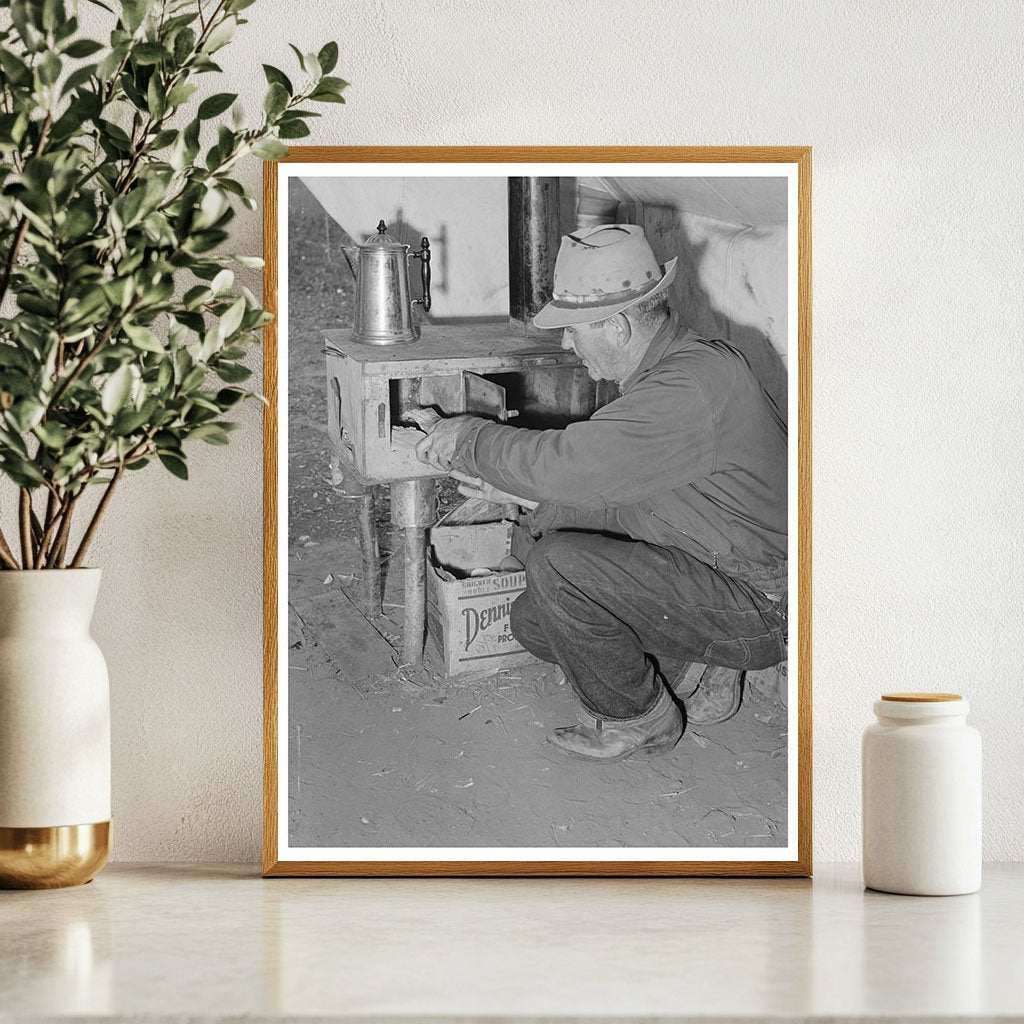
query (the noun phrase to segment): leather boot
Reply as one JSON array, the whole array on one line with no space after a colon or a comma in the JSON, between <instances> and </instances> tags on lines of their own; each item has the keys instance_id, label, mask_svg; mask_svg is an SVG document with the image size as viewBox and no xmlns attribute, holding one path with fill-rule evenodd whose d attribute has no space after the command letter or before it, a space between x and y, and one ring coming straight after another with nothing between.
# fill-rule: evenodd
<instances>
[{"instance_id":1,"label":"leather boot","mask_svg":"<svg viewBox=\"0 0 1024 1024\"><path fill-rule=\"evenodd\" d=\"M683 732L683 719L679 709L668 691L663 689L654 707L643 715L627 720L612 720L596 718L581 708L578 716L580 725L556 728L548 737L548 741L571 756L594 761L615 762L641 752L651 754L666 752L675 746Z\"/></svg>"},{"instance_id":2,"label":"leather boot","mask_svg":"<svg viewBox=\"0 0 1024 1024\"><path fill-rule=\"evenodd\" d=\"M671 684L671 688L684 704L688 725L710 725L722 723L735 715L741 705L744 671L716 666L707 666L692 663L677 675Z\"/></svg>"}]
</instances>

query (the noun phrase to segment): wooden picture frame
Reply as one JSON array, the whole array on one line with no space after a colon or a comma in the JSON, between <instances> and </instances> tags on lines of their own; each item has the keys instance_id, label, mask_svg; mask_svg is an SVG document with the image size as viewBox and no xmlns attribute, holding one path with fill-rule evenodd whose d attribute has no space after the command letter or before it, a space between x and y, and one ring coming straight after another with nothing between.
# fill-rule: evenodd
<instances>
[{"instance_id":1,"label":"wooden picture frame","mask_svg":"<svg viewBox=\"0 0 1024 1024\"><path fill-rule=\"evenodd\" d=\"M264 391L267 401L264 420L264 670L263 872L265 876L810 876L812 867L811 596L811 151L809 147L292 147L283 161L264 165L264 306L276 315L264 334ZM564 857L553 843L547 856L544 849L508 850L499 859L487 847L463 848L459 856L398 856L383 847L378 856L336 856L338 848L327 849L324 857L292 851L287 833L287 734L280 728L285 706L280 668L283 643L281 589L287 582L282 541L282 516L287 517L288 502L279 497L280 440L288 395L279 393L282 325L287 326L288 308L279 308L282 223L278 222L282 184L300 165L321 168L334 164L340 177L385 164L414 176L428 165L435 168L457 164L465 175L492 174L503 165L529 176L541 173L575 175L578 168L613 167L625 179L633 170L665 174L667 164L694 178L694 164L709 182L740 164L754 174L777 173L787 179L788 270L790 379L787 393L796 398L796 437L790 429L790 591L796 582L797 635L789 650L796 655L795 683L790 672L788 700L788 813L785 856L755 855L752 860L735 854L738 847L716 846L725 856L640 858L595 847L592 855ZM367 213L365 228L372 228L376 213ZM798 373L791 373L795 353Z\"/></svg>"}]
</instances>

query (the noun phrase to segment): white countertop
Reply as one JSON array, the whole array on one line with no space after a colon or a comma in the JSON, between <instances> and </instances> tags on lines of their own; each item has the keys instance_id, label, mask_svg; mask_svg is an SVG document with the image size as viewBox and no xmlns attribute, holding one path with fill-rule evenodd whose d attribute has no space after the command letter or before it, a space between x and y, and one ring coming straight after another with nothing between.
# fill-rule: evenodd
<instances>
[{"instance_id":1,"label":"white countertop","mask_svg":"<svg viewBox=\"0 0 1024 1024\"><path fill-rule=\"evenodd\" d=\"M979 895L947 898L898 897L863 891L857 865L820 865L815 880L712 880L260 879L256 867L224 865L113 865L89 886L66 890L0 893L0 1022L64 1015L105 1015L163 1020L318 1016L375 1019L581 1018L668 1019L875 1017L1024 1017L1024 865L991 865Z\"/></svg>"}]
</instances>

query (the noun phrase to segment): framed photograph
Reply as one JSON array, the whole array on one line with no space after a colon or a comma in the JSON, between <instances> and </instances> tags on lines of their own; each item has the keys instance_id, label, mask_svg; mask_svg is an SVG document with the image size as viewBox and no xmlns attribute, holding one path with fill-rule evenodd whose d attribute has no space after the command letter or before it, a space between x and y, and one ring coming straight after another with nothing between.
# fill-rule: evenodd
<instances>
[{"instance_id":1,"label":"framed photograph","mask_svg":"<svg viewBox=\"0 0 1024 1024\"><path fill-rule=\"evenodd\" d=\"M265 334L265 875L806 876L811 873L811 153L806 147L660 148L296 148L265 169L265 305L276 314Z\"/></svg>"}]
</instances>

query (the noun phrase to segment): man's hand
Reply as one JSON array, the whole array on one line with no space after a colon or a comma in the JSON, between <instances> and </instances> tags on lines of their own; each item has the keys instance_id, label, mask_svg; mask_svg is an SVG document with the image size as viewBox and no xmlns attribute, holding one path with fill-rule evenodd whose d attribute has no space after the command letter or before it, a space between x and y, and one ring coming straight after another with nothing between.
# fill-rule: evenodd
<instances>
[{"instance_id":1,"label":"man's hand","mask_svg":"<svg viewBox=\"0 0 1024 1024\"><path fill-rule=\"evenodd\" d=\"M430 433L441 418L439 414L433 409L429 408L417 408L406 411L403 418L410 419L414 422L426 433Z\"/></svg>"},{"instance_id":2,"label":"man's hand","mask_svg":"<svg viewBox=\"0 0 1024 1024\"><path fill-rule=\"evenodd\" d=\"M416 454L419 460L446 474L451 467L460 434L464 425L469 418L464 416L456 416L445 419L436 419L426 436L417 443ZM423 422L417 420L423 427Z\"/></svg>"},{"instance_id":3,"label":"man's hand","mask_svg":"<svg viewBox=\"0 0 1024 1024\"><path fill-rule=\"evenodd\" d=\"M473 477L453 470L451 477L459 481L458 492L470 498L478 498L498 504L515 504L531 510L536 508L538 503L529 499L525 499L500 490L478 477Z\"/></svg>"}]
</instances>

